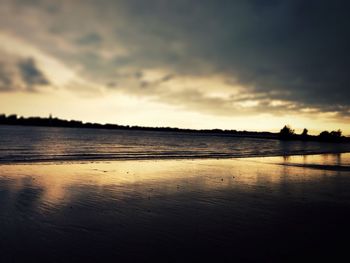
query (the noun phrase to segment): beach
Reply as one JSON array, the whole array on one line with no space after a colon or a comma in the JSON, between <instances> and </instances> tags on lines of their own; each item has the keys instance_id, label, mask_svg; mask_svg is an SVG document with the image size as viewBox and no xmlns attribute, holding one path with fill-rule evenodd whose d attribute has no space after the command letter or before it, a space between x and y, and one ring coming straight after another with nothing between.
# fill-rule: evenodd
<instances>
[{"instance_id":1,"label":"beach","mask_svg":"<svg viewBox=\"0 0 350 263\"><path fill-rule=\"evenodd\" d=\"M350 262L350 73L349 47L350 43L350 1L240 0L219 1L169 0L88 0L0 0L0 263L130 263L158 262L165 263L228 262L249 263Z\"/></svg>"},{"instance_id":2,"label":"beach","mask_svg":"<svg viewBox=\"0 0 350 263\"><path fill-rule=\"evenodd\" d=\"M134 262L139 261L190 262L202 260L240 262L291 262L321 259L335 260L347 254L347 240L350 233L350 168L350 153L339 154L305 155L285 157L232 158L226 159L150 160L89 161L0 164L0 262L18 262L29 259L44 262Z\"/></svg>"}]
</instances>

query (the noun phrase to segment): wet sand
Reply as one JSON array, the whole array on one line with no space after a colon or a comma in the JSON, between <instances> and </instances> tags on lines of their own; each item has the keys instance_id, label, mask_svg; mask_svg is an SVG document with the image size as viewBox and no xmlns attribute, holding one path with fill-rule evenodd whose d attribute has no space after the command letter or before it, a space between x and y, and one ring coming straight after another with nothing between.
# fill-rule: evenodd
<instances>
[{"instance_id":1,"label":"wet sand","mask_svg":"<svg viewBox=\"0 0 350 263\"><path fill-rule=\"evenodd\" d=\"M235 262L286 262L315 261L319 259L336 261L343 257L348 258L348 241L350 234L350 154L234 159L119 161L112 162L56 163L0 165L0 262L14 262L33 261L40 262L134 262L139 261L188 262L209 260Z\"/></svg>"}]
</instances>

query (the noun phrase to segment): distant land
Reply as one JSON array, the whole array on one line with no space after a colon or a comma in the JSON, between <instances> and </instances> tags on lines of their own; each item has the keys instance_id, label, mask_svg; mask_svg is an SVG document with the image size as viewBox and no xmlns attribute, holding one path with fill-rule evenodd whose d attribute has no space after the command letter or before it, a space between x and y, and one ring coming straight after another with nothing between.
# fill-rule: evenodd
<instances>
[{"instance_id":1,"label":"distant land","mask_svg":"<svg viewBox=\"0 0 350 263\"><path fill-rule=\"evenodd\" d=\"M246 137L270 139L289 140L316 141L350 143L350 137L346 137L342 135L340 130L330 132L326 131L321 132L318 136L307 134L307 129L304 129L303 134L295 134L293 130L287 125L283 127L279 133L265 132L245 131L214 129L187 129L171 127L151 127L135 126L112 124L103 124L78 121L76 120L66 120L51 116L47 118L37 117L19 117L15 114L10 115L0 114L0 125L34 126L45 127L81 128L94 129L125 130L161 131L166 132L180 132L213 135L231 136L238 137Z\"/></svg>"}]
</instances>

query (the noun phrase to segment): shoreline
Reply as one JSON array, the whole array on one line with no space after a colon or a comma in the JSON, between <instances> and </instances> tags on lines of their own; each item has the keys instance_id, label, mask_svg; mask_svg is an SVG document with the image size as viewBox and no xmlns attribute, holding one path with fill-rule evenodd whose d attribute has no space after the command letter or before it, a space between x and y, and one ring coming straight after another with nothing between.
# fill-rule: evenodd
<instances>
[{"instance_id":1,"label":"shoreline","mask_svg":"<svg viewBox=\"0 0 350 263\"><path fill-rule=\"evenodd\" d=\"M195 129L171 127L151 127L135 126L111 124L84 123L79 121L71 121L56 119L63 122L67 125L56 125L50 124L50 119L39 119L39 121L49 121L45 124L38 124L16 123L22 119L17 119L14 123L1 122L1 117L0 119L0 126L19 127L46 128L80 129L85 130L121 131L149 132L153 133L155 132L171 134L183 134L196 136L221 137L246 138L283 141L319 142L322 143L350 144L350 137L348 136L333 137L323 138L318 135L308 135L304 136L300 134L294 134L283 137L279 132L263 131L252 131L229 129ZM28 119L23 119L25 121Z\"/></svg>"},{"instance_id":2,"label":"shoreline","mask_svg":"<svg viewBox=\"0 0 350 263\"><path fill-rule=\"evenodd\" d=\"M136 161L185 161L210 160L227 160L260 158L286 157L308 156L317 155L332 155L345 154L350 153L350 151L333 151L335 152L328 151L323 152L319 152L297 153L292 153L281 155L282 154L260 155L234 156L226 156L192 157L194 156L176 157L172 156L166 157L157 157L159 156L151 157L140 158L134 157L109 158L73 159L62 159L56 160L48 159L32 160L10 161L4 161L0 160L0 165L14 165L49 164L73 164L104 163L113 162Z\"/></svg>"}]
</instances>

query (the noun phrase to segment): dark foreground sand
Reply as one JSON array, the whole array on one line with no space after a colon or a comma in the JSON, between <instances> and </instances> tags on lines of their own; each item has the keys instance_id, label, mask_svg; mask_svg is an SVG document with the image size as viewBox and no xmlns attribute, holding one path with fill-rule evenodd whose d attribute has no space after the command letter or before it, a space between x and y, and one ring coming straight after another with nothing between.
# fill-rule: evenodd
<instances>
[{"instance_id":1,"label":"dark foreground sand","mask_svg":"<svg viewBox=\"0 0 350 263\"><path fill-rule=\"evenodd\" d=\"M350 154L329 155L213 160L118 161L114 162L95 163L0 165L0 262L143 262L147 261L174 262L191 262L209 260L213 262L315 262L320 259L327 259L332 262L349 261L350 219Z\"/></svg>"}]
</instances>

